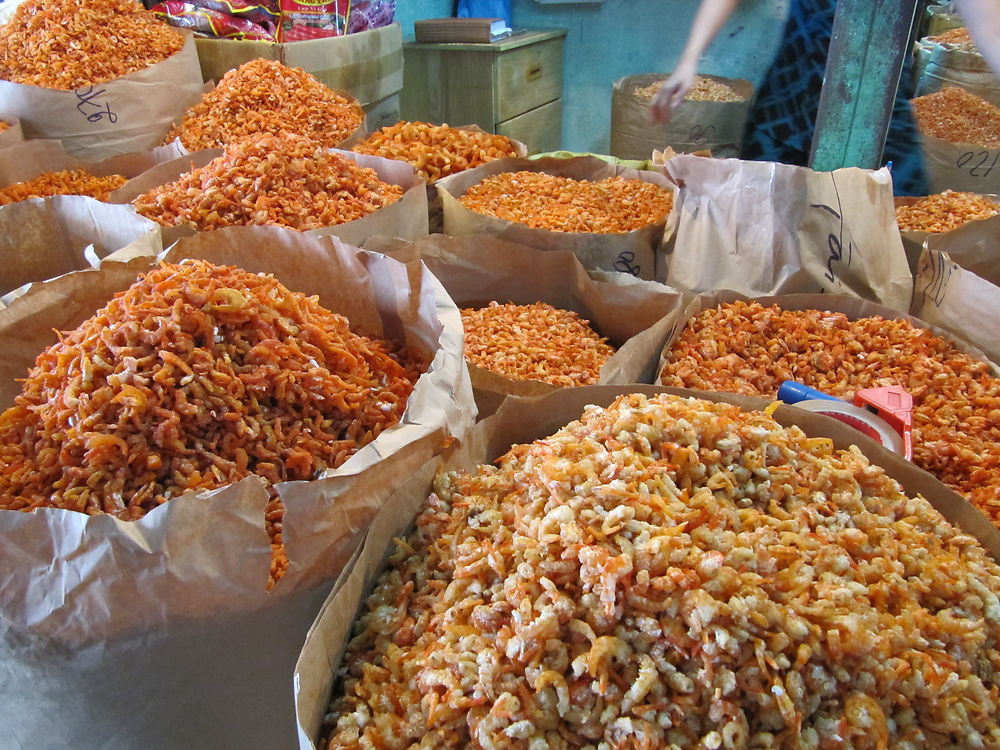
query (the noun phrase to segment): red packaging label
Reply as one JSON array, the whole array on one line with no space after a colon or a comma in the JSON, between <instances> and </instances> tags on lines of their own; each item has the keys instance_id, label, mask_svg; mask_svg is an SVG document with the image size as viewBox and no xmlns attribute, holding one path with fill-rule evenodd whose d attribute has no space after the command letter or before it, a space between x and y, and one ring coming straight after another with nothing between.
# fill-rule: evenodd
<instances>
[{"instance_id":1,"label":"red packaging label","mask_svg":"<svg viewBox=\"0 0 1000 750\"><path fill-rule=\"evenodd\" d=\"M289 42L339 36L345 34L350 6L350 0L338 0L334 2L306 2L302 0L281 0L281 14L280 41Z\"/></svg>"}]
</instances>

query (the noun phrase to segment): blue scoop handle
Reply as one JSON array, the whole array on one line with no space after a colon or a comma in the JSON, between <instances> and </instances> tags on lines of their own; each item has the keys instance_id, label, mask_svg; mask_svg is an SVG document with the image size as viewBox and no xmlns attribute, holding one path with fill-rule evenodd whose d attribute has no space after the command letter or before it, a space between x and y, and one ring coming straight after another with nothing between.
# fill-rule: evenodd
<instances>
[{"instance_id":1,"label":"blue scoop handle","mask_svg":"<svg viewBox=\"0 0 1000 750\"><path fill-rule=\"evenodd\" d=\"M799 382L789 380L783 382L779 388L777 394L778 399L788 404L793 404L801 401L813 399L820 399L836 401L842 400L825 393L809 387Z\"/></svg>"}]
</instances>

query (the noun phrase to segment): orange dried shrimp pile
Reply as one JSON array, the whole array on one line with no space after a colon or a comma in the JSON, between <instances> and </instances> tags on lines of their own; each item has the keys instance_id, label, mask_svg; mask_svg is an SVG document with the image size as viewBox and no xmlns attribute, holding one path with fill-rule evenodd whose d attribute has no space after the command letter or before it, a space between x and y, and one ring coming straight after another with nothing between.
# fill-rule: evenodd
<instances>
[{"instance_id":1,"label":"orange dried shrimp pile","mask_svg":"<svg viewBox=\"0 0 1000 750\"><path fill-rule=\"evenodd\" d=\"M521 171L504 173L488 178L468 189L459 201L471 210L535 228L567 232L604 233L624 233L665 220L673 205L672 191L655 184L617 177L597 181L579 180L537 172Z\"/></svg>"},{"instance_id":2,"label":"orange dried shrimp pile","mask_svg":"<svg viewBox=\"0 0 1000 750\"><path fill-rule=\"evenodd\" d=\"M346 318L322 308L314 298L291 292L270 276L200 261L162 266L146 274L97 313L39 355L13 406L0 415L0 508L18 510L52 506L91 514L110 513L131 521L183 492L221 487L255 473L269 483L310 478L328 468L335 468L399 420L422 366L395 351L391 343L353 334ZM275 497L268 507L268 527L276 547L274 575L279 575L286 561L281 550L282 505Z\"/></svg>"},{"instance_id":3,"label":"orange dried shrimp pile","mask_svg":"<svg viewBox=\"0 0 1000 750\"><path fill-rule=\"evenodd\" d=\"M364 118L364 111L357 102L330 89L306 71L269 60L256 59L226 73L213 90L205 94L200 102L186 112L181 122L172 128L164 142L168 143L179 137L184 146L192 151L220 147L249 138L258 138L266 134L277 135L283 131L310 137L325 146L333 147L343 141L360 126Z\"/></svg>"},{"instance_id":4,"label":"orange dried shrimp pile","mask_svg":"<svg viewBox=\"0 0 1000 750\"><path fill-rule=\"evenodd\" d=\"M423 122L403 122L377 130L352 149L356 152L380 156L410 163L429 181L435 181L451 174L479 166L490 161L518 155L514 144L508 137L484 132L463 130L445 125L434 125Z\"/></svg>"},{"instance_id":5,"label":"orange dried shrimp pile","mask_svg":"<svg viewBox=\"0 0 1000 750\"><path fill-rule=\"evenodd\" d=\"M399 199L404 191L398 186L382 182L374 170L362 167L341 155L329 152L320 144L306 137L284 133L228 145L223 155L167 184L158 187L132 200L139 213L165 226L184 225L205 231L235 225L276 225L305 230L332 226L361 218Z\"/></svg>"},{"instance_id":6,"label":"orange dried shrimp pile","mask_svg":"<svg viewBox=\"0 0 1000 750\"><path fill-rule=\"evenodd\" d=\"M0 121L0 132L3 132L7 130L11 127L11 124L5 121L1 120Z\"/></svg>"},{"instance_id":7,"label":"orange dried shrimp pile","mask_svg":"<svg viewBox=\"0 0 1000 750\"><path fill-rule=\"evenodd\" d=\"M966 27L956 27L937 35L928 37L929 40L936 43L953 45L962 49L975 50L975 44L971 37L970 33Z\"/></svg>"},{"instance_id":8,"label":"orange dried shrimp pile","mask_svg":"<svg viewBox=\"0 0 1000 750\"><path fill-rule=\"evenodd\" d=\"M951 143L967 143L989 148L1000 148L1000 108L968 91L957 87L946 87L937 92L913 99L913 112L920 132Z\"/></svg>"},{"instance_id":9,"label":"orange dried shrimp pile","mask_svg":"<svg viewBox=\"0 0 1000 750\"><path fill-rule=\"evenodd\" d=\"M30 180L13 184L0 190L0 206L33 198L67 194L90 196L102 201L106 201L110 193L122 186L128 179L121 175L96 176L84 169L75 169L52 172L46 172Z\"/></svg>"},{"instance_id":10,"label":"orange dried shrimp pile","mask_svg":"<svg viewBox=\"0 0 1000 750\"><path fill-rule=\"evenodd\" d=\"M533 444L516 446L494 466L442 475L417 518L414 535L398 544L359 618L334 690L326 748L552 748L964 748L998 746L1000 706L1000 568L976 542L943 519L925 499L904 496L895 482L856 450L834 451L831 441L784 428L765 414L692 399L632 394L605 408L589 406L580 420Z\"/></svg>"},{"instance_id":11,"label":"orange dried shrimp pile","mask_svg":"<svg viewBox=\"0 0 1000 750\"><path fill-rule=\"evenodd\" d=\"M782 380L796 380L831 395L850 400L858 389L896 385L904 387L914 398L913 432L914 462L957 491L969 497L995 524L1000 525L1000 378L993 376L988 365L959 351L952 343L904 320L888 320L878 317L851 319L840 313L813 310L795 311L741 301L706 310L692 319L670 350L660 381L665 385L774 397Z\"/></svg>"},{"instance_id":12,"label":"orange dried shrimp pile","mask_svg":"<svg viewBox=\"0 0 1000 750\"><path fill-rule=\"evenodd\" d=\"M465 333L466 359L474 365L515 380L538 380L561 386L573 386L597 383L601 368L614 353L614 349L590 327L589 322L574 312L558 309L545 303L520 305L492 302L485 308L466 308L461 310Z\"/></svg>"},{"instance_id":13,"label":"orange dried shrimp pile","mask_svg":"<svg viewBox=\"0 0 1000 750\"><path fill-rule=\"evenodd\" d=\"M135 0L26 0L15 11L9 23L0 27L0 78L19 83L64 90L110 81L159 63L181 50L185 36L160 21Z\"/></svg>"},{"instance_id":14,"label":"orange dried shrimp pile","mask_svg":"<svg viewBox=\"0 0 1000 750\"><path fill-rule=\"evenodd\" d=\"M897 223L901 231L923 231L937 233L948 231L970 221L988 218L1000 214L1000 205L994 199L974 193L945 190L944 192L927 196L909 205L901 205L896 208Z\"/></svg>"}]
</instances>

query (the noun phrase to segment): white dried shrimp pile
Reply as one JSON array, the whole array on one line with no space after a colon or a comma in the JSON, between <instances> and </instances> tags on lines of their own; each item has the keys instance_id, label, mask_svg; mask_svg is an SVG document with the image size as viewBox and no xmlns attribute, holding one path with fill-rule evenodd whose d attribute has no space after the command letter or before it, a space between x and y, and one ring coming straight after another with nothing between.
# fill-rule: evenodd
<instances>
[{"instance_id":1,"label":"white dried shrimp pile","mask_svg":"<svg viewBox=\"0 0 1000 750\"><path fill-rule=\"evenodd\" d=\"M975 541L946 522L924 499L903 496L897 484L855 450L835 451L830 441L783 428L764 413L666 395L649 398L634 393L605 408L589 407L579 421L534 444L515 447L495 465L440 477L408 542L400 541L356 626L333 697L328 748L497 748L618 750L648 748L893 748L998 747L1000 692L1000 569Z\"/></svg>"},{"instance_id":2,"label":"white dried shrimp pile","mask_svg":"<svg viewBox=\"0 0 1000 750\"><path fill-rule=\"evenodd\" d=\"M315 298L291 292L270 276L200 261L162 266L146 274L97 313L40 354L13 406L0 415L0 508L11 510L57 507L91 514L108 513L133 521L173 497L192 490L219 488L255 473L269 482L311 478L323 469L336 467L399 420L422 366L387 342L352 333L346 318L322 308ZM276 497L267 508L268 529L277 550L272 575L279 575L286 561L281 546L282 505Z\"/></svg>"}]
</instances>

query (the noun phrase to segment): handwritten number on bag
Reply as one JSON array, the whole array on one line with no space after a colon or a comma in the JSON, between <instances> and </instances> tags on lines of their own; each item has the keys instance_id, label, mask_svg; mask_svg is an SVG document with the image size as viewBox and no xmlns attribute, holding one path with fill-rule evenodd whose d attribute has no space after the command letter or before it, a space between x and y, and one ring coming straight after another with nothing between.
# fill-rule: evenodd
<instances>
[{"instance_id":1,"label":"handwritten number on bag","mask_svg":"<svg viewBox=\"0 0 1000 750\"><path fill-rule=\"evenodd\" d=\"M992 160L990 158L991 152L986 150L981 151L972 151L963 153L956 162L956 166L961 169L965 169L973 177L987 177L994 168L1000 164L1000 150L992 152Z\"/></svg>"},{"instance_id":2,"label":"handwritten number on bag","mask_svg":"<svg viewBox=\"0 0 1000 750\"><path fill-rule=\"evenodd\" d=\"M826 265L827 269L823 276L832 283L837 279L834 270L834 263L845 262L850 267L855 250L853 242L848 241L845 248L843 235L844 231L844 222L842 214L842 206L835 180L832 180L837 201L837 208L822 204L810 204L811 208L819 209L829 214L838 221L838 228L836 232L828 233L827 242L828 253Z\"/></svg>"},{"instance_id":3,"label":"handwritten number on bag","mask_svg":"<svg viewBox=\"0 0 1000 750\"><path fill-rule=\"evenodd\" d=\"M111 110L110 103L96 101L105 94L105 89L96 90L93 85L75 90L75 94L78 100L76 107L80 113L86 116L88 122L94 123L106 118L113 124L117 122L119 116Z\"/></svg>"},{"instance_id":4,"label":"handwritten number on bag","mask_svg":"<svg viewBox=\"0 0 1000 750\"><path fill-rule=\"evenodd\" d=\"M619 272L628 273L634 276L638 276L641 269L639 265L632 265L635 260L635 253L632 251L623 251L619 255L614 264L614 269Z\"/></svg>"},{"instance_id":5,"label":"handwritten number on bag","mask_svg":"<svg viewBox=\"0 0 1000 750\"><path fill-rule=\"evenodd\" d=\"M929 297L936 307L941 307L947 295L947 288L955 265L946 263L942 254L938 252L928 254L921 262L920 274L927 277L926 283L920 291L924 304Z\"/></svg>"},{"instance_id":6,"label":"handwritten number on bag","mask_svg":"<svg viewBox=\"0 0 1000 750\"><path fill-rule=\"evenodd\" d=\"M715 135L716 129L714 125L703 126L695 123L690 129L688 138L689 142L698 145L703 145L711 142Z\"/></svg>"}]
</instances>

